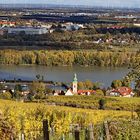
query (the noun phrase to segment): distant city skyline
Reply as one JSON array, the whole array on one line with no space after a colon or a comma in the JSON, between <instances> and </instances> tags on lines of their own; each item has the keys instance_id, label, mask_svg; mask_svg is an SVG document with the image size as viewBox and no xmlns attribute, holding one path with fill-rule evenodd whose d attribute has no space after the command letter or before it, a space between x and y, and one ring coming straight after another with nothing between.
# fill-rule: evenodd
<instances>
[{"instance_id":1,"label":"distant city skyline","mask_svg":"<svg viewBox=\"0 0 140 140\"><path fill-rule=\"evenodd\" d=\"M68 0L70 1L66 0L41 0L37 1L33 0L17 0L19 1L15 0L0 0L0 4L49 4L64 5L72 5L79 6L77 5L93 6L98 6L113 7L127 7L136 8L140 8L140 0Z\"/></svg>"}]
</instances>

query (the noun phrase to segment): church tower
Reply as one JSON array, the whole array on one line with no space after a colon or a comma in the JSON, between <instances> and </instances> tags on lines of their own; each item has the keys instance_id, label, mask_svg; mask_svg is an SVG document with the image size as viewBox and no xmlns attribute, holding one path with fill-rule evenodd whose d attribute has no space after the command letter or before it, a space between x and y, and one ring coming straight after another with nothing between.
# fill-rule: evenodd
<instances>
[{"instance_id":1,"label":"church tower","mask_svg":"<svg viewBox=\"0 0 140 140\"><path fill-rule=\"evenodd\" d=\"M76 94L77 94L77 84L78 84L77 80L77 76L78 75L74 74L73 87L73 93Z\"/></svg>"}]
</instances>

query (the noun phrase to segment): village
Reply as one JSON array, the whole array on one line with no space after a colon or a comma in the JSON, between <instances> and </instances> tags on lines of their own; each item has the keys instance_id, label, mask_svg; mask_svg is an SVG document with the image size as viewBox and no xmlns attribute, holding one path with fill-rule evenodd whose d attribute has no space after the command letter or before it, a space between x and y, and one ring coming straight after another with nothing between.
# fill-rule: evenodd
<instances>
[{"instance_id":1,"label":"village","mask_svg":"<svg viewBox=\"0 0 140 140\"><path fill-rule=\"evenodd\" d=\"M28 101L28 100L32 100L33 98L38 99L44 99L48 97L46 96L77 96L75 95L83 96L81 95L90 96L103 96L122 97L134 97L135 95L135 94L131 88L129 87L122 86L114 88L113 87L113 86L107 89L103 89L99 87L95 87L93 88L92 82L88 80L84 83L80 82L78 82L77 76L75 73L74 76L72 83L69 83L69 85L64 84L60 84L52 82L44 82L38 79L39 80L33 81L22 81L20 78L20 81L2 81L0 83L0 98L5 99L16 99ZM79 84L85 84L88 86L83 87Z\"/></svg>"}]
</instances>

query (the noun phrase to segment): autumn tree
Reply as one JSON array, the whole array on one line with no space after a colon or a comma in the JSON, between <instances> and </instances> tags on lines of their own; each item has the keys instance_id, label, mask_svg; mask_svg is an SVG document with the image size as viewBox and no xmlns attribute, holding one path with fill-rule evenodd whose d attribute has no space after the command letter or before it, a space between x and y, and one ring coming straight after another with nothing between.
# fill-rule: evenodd
<instances>
[{"instance_id":1,"label":"autumn tree","mask_svg":"<svg viewBox=\"0 0 140 140\"><path fill-rule=\"evenodd\" d=\"M86 89L93 89L93 82L89 80L87 80L86 79L85 84Z\"/></svg>"},{"instance_id":2,"label":"autumn tree","mask_svg":"<svg viewBox=\"0 0 140 140\"><path fill-rule=\"evenodd\" d=\"M140 90L140 64L136 64L138 65L133 66L132 70L129 72L127 76L130 80L135 82L136 83L135 86L136 89Z\"/></svg>"},{"instance_id":3,"label":"autumn tree","mask_svg":"<svg viewBox=\"0 0 140 140\"><path fill-rule=\"evenodd\" d=\"M46 87L44 83L42 82L37 81L33 81L33 83L31 85L31 93L38 94L42 93L45 94L46 92Z\"/></svg>"},{"instance_id":4,"label":"autumn tree","mask_svg":"<svg viewBox=\"0 0 140 140\"><path fill-rule=\"evenodd\" d=\"M122 86L122 81L120 80L113 80L111 84L112 89L113 88L117 88Z\"/></svg>"},{"instance_id":5,"label":"autumn tree","mask_svg":"<svg viewBox=\"0 0 140 140\"><path fill-rule=\"evenodd\" d=\"M78 89L85 89L85 87L84 82L78 82Z\"/></svg>"}]
</instances>

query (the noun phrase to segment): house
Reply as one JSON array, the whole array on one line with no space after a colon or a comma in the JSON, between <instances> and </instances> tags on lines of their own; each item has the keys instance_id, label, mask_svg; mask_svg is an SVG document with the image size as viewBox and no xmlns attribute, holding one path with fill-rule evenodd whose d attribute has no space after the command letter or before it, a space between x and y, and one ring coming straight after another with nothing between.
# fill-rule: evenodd
<instances>
[{"instance_id":1,"label":"house","mask_svg":"<svg viewBox=\"0 0 140 140\"><path fill-rule=\"evenodd\" d=\"M96 91L94 90L78 90L77 94L78 92L78 95L91 95L96 93Z\"/></svg>"},{"instance_id":2,"label":"house","mask_svg":"<svg viewBox=\"0 0 140 140\"><path fill-rule=\"evenodd\" d=\"M65 94L65 96L73 96L74 94L72 90L70 89L69 88Z\"/></svg>"},{"instance_id":3,"label":"house","mask_svg":"<svg viewBox=\"0 0 140 140\"><path fill-rule=\"evenodd\" d=\"M67 23L63 24L62 25L63 29L69 31L80 30L78 29L83 28L85 27L81 24Z\"/></svg>"},{"instance_id":4,"label":"house","mask_svg":"<svg viewBox=\"0 0 140 140\"><path fill-rule=\"evenodd\" d=\"M67 90L64 86L60 85L51 85L47 87L50 88L53 92L54 97L55 96L60 95L64 95L65 94Z\"/></svg>"},{"instance_id":5,"label":"house","mask_svg":"<svg viewBox=\"0 0 140 140\"><path fill-rule=\"evenodd\" d=\"M9 21L5 20L1 20L3 21L0 21L0 26L13 27L15 27L16 23L16 22Z\"/></svg>"},{"instance_id":6,"label":"house","mask_svg":"<svg viewBox=\"0 0 140 140\"><path fill-rule=\"evenodd\" d=\"M21 93L22 95L26 95L30 93L28 85L21 85Z\"/></svg>"},{"instance_id":7,"label":"house","mask_svg":"<svg viewBox=\"0 0 140 140\"><path fill-rule=\"evenodd\" d=\"M108 93L110 96L114 96L125 97L133 97L134 95L134 94L131 88L127 87L119 87L119 88L108 91Z\"/></svg>"}]
</instances>

